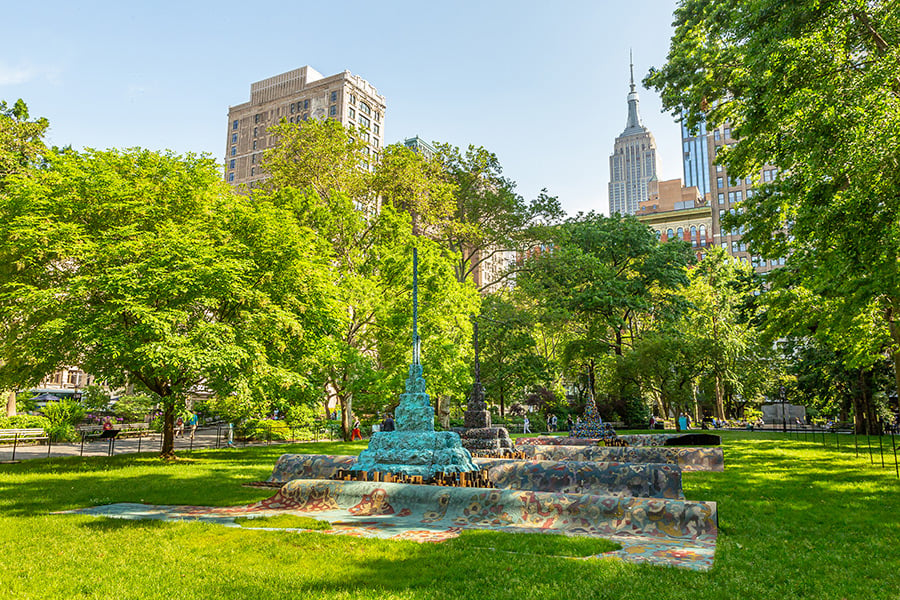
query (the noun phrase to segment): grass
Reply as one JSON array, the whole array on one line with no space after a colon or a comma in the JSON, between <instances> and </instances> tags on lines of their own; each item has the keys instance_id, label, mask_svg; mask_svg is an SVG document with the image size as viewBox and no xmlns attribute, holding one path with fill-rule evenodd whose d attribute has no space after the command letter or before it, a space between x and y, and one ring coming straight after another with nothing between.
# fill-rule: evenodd
<instances>
[{"instance_id":1,"label":"grass","mask_svg":"<svg viewBox=\"0 0 900 600\"><path fill-rule=\"evenodd\" d=\"M785 438L779 433L723 432L727 471L685 473L684 484L687 499L718 501L720 530L715 567L705 573L603 560L575 561L562 555L594 554L571 537L536 541L533 536L474 533L440 544L367 540L309 532L261 531L202 523L108 520L79 515L53 515L49 512L115 502L140 502L160 504L233 505L264 499L272 490L244 487L240 484L265 479L282 452L357 454L366 444L325 443L195 452L169 464L149 455L38 460L0 466L0 599L123 599L440 598L516 599L553 598L661 599L900 599L900 485L892 469L873 468L867 455L857 458L851 447ZM556 547L541 549L545 541Z\"/></svg>"},{"instance_id":2,"label":"grass","mask_svg":"<svg viewBox=\"0 0 900 600\"><path fill-rule=\"evenodd\" d=\"M276 516L248 517L239 517L235 518L235 523L243 527L256 528L278 528L285 529L328 530L332 529L332 525L327 521L294 515L280 515Z\"/></svg>"}]
</instances>

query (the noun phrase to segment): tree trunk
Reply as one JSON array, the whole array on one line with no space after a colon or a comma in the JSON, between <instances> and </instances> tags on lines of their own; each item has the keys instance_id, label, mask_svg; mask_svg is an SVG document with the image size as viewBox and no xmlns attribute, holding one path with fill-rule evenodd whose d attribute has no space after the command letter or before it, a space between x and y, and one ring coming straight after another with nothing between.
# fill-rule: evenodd
<instances>
[{"instance_id":1,"label":"tree trunk","mask_svg":"<svg viewBox=\"0 0 900 600\"><path fill-rule=\"evenodd\" d=\"M175 458L174 445L175 400L171 398L162 398L164 410L163 417L163 444L161 453L161 457L167 459L171 459Z\"/></svg>"},{"instance_id":2,"label":"tree trunk","mask_svg":"<svg viewBox=\"0 0 900 600\"><path fill-rule=\"evenodd\" d=\"M894 319L895 312L892 307L893 303L889 307L885 309L885 317L889 327L890 336L893 343L890 351L894 368L895 382L895 388L897 403L897 409L900 409L900 327Z\"/></svg>"},{"instance_id":3,"label":"tree trunk","mask_svg":"<svg viewBox=\"0 0 900 600\"><path fill-rule=\"evenodd\" d=\"M348 394L339 396L341 408L341 420L342 434L344 441L350 441L352 430L352 394Z\"/></svg>"},{"instance_id":4,"label":"tree trunk","mask_svg":"<svg viewBox=\"0 0 900 600\"><path fill-rule=\"evenodd\" d=\"M9 417L15 416L17 414L16 403L16 395L15 391L11 390L8 394L7 398L6 407L6 416Z\"/></svg>"},{"instance_id":5,"label":"tree trunk","mask_svg":"<svg viewBox=\"0 0 900 600\"><path fill-rule=\"evenodd\" d=\"M717 419L721 420L725 420L724 403L724 394L720 375L716 372L715 377L715 385L716 407Z\"/></svg>"}]
</instances>

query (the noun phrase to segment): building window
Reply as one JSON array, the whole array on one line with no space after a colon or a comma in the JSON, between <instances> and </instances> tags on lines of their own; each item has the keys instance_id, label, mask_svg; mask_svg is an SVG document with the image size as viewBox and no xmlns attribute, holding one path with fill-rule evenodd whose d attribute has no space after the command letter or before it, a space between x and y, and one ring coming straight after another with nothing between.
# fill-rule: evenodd
<instances>
[{"instance_id":1,"label":"building window","mask_svg":"<svg viewBox=\"0 0 900 600\"><path fill-rule=\"evenodd\" d=\"M337 91L332 91L330 95L330 101L333 103L337 101Z\"/></svg>"},{"instance_id":2,"label":"building window","mask_svg":"<svg viewBox=\"0 0 900 600\"><path fill-rule=\"evenodd\" d=\"M291 103L290 106L290 112L292 115L295 111L295 103Z\"/></svg>"},{"instance_id":3,"label":"building window","mask_svg":"<svg viewBox=\"0 0 900 600\"><path fill-rule=\"evenodd\" d=\"M307 121L309 117L309 115L308 113L304 113L302 116L302 120Z\"/></svg>"},{"instance_id":4,"label":"building window","mask_svg":"<svg viewBox=\"0 0 900 600\"><path fill-rule=\"evenodd\" d=\"M253 143L253 150L257 150L258 145L258 141L256 140L254 140Z\"/></svg>"},{"instance_id":5,"label":"building window","mask_svg":"<svg viewBox=\"0 0 900 600\"><path fill-rule=\"evenodd\" d=\"M351 107L351 108L348 109L348 112L349 118L354 119L355 119L356 114L355 109Z\"/></svg>"},{"instance_id":6,"label":"building window","mask_svg":"<svg viewBox=\"0 0 900 600\"><path fill-rule=\"evenodd\" d=\"M251 162L254 163L258 162L257 161L257 155L255 154L253 154L251 158Z\"/></svg>"},{"instance_id":7,"label":"building window","mask_svg":"<svg viewBox=\"0 0 900 600\"><path fill-rule=\"evenodd\" d=\"M230 169L234 169L235 167L235 163L236 163L235 159L231 159L229 163L229 167Z\"/></svg>"},{"instance_id":8,"label":"building window","mask_svg":"<svg viewBox=\"0 0 900 600\"><path fill-rule=\"evenodd\" d=\"M704 223L699 226L699 237L700 244L703 248L707 245L706 232L706 227Z\"/></svg>"},{"instance_id":9,"label":"building window","mask_svg":"<svg viewBox=\"0 0 900 600\"><path fill-rule=\"evenodd\" d=\"M667 230L667 241L672 240L674 237L674 231L670 228L668 229Z\"/></svg>"},{"instance_id":10,"label":"building window","mask_svg":"<svg viewBox=\"0 0 900 600\"><path fill-rule=\"evenodd\" d=\"M254 123L257 124L260 122L261 118L261 113L260 115L259 113L254 116Z\"/></svg>"},{"instance_id":11,"label":"building window","mask_svg":"<svg viewBox=\"0 0 900 600\"><path fill-rule=\"evenodd\" d=\"M231 138L232 144L233 144L237 142L237 134L235 133L233 134L232 135L232 140Z\"/></svg>"},{"instance_id":12,"label":"building window","mask_svg":"<svg viewBox=\"0 0 900 600\"><path fill-rule=\"evenodd\" d=\"M234 172L229 172L228 176L228 180L229 182L233 182L234 180Z\"/></svg>"},{"instance_id":13,"label":"building window","mask_svg":"<svg viewBox=\"0 0 900 600\"><path fill-rule=\"evenodd\" d=\"M253 176L255 175L255 167L251 167L251 170L250 175Z\"/></svg>"},{"instance_id":14,"label":"building window","mask_svg":"<svg viewBox=\"0 0 900 600\"><path fill-rule=\"evenodd\" d=\"M719 129L716 129L714 132L714 139L715 141L719 141L721 138L721 134Z\"/></svg>"},{"instance_id":15,"label":"building window","mask_svg":"<svg viewBox=\"0 0 900 600\"><path fill-rule=\"evenodd\" d=\"M379 142L378 138L373 137L372 142L373 142L373 146L377 148L378 146L379 148Z\"/></svg>"},{"instance_id":16,"label":"building window","mask_svg":"<svg viewBox=\"0 0 900 600\"><path fill-rule=\"evenodd\" d=\"M329 115L332 116L336 116L336 106L334 105L332 105L329 110Z\"/></svg>"},{"instance_id":17,"label":"building window","mask_svg":"<svg viewBox=\"0 0 900 600\"><path fill-rule=\"evenodd\" d=\"M375 120L378 122L380 122L381 118L381 116L380 112L376 111L375 112Z\"/></svg>"},{"instance_id":18,"label":"building window","mask_svg":"<svg viewBox=\"0 0 900 600\"><path fill-rule=\"evenodd\" d=\"M373 126L373 130L375 134L379 134L380 132L380 127L378 124L374 124Z\"/></svg>"},{"instance_id":19,"label":"building window","mask_svg":"<svg viewBox=\"0 0 900 600\"><path fill-rule=\"evenodd\" d=\"M239 121L234 119L232 127L233 130L237 130Z\"/></svg>"},{"instance_id":20,"label":"building window","mask_svg":"<svg viewBox=\"0 0 900 600\"><path fill-rule=\"evenodd\" d=\"M358 120L361 127L369 128L371 123L369 119L363 116L359 116Z\"/></svg>"},{"instance_id":21,"label":"building window","mask_svg":"<svg viewBox=\"0 0 900 600\"><path fill-rule=\"evenodd\" d=\"M258 127L254 127L253 134L254 137L257 137L258 133Z\"/></svg>"},{"instance_id":22,"label":"building window","mask_svg":"<svg viewBox=\"0 0 900 600\"><path fill-rule=\"evenodd\" d=\"M684 231L682 227L678 227L676 231L676 235L677 239L682 240L684 240Z\"/></svg>"},{"instance_id":23,"label":"building window","mask_svg":"<svg viewBox=\"0 0 900 600\"><path fill-rule=\"evenodd\" d=\"M356 103L356 95L351 93L349 97L350 104L355 105Z\"/></svg>"},{"instance_id":24,"label":"building window","mask_svg":"<svg viewBox=\"0 0 900 600\"><path fill-rule=\"evenodd\" d=\"M693 247L697 247L698 243L697 238L697 231L696 226L691 225L690 230L690 235Z\"/></svg>"},{"instance_id":25,"label":"building window","mask_svg":"<svg viewBox=\"0 0 900 600\"><path fill-rule=\"evenodd\" d=\"M723 188L724 186L724 181L723 177L717 177L717 188Z\"/></svg>"},{"instance_id":26,"label":"building window","mask_svg":"<svg viewBox=\"0 0 900 600\"><path fill-rule=\"evenodd\" d=\"M230 154L231 156L235 156L236 154L236 146L232 146L231 149Z\"/></svg>"},{"instance_id":27,"label":"building window","mask_svg":"<svg viewBox=\"0 0 900 600\"><path fill-rule=\"evenodd\" d=\"M360 112L370 116L371 113L371 109L367 103L365 102L360 102L359 106Z\"/></svg>"},{"instance_id":28,"label":"building window","mask_svg":"<svg viewBox=\"0 0 900 600\"><path fill-rule=\"evenodd\" d=\"M739 250L739 245L737 241L732 241L731 246L731 250L733 254L738 252Z\"/></svg>"}]
</instances>

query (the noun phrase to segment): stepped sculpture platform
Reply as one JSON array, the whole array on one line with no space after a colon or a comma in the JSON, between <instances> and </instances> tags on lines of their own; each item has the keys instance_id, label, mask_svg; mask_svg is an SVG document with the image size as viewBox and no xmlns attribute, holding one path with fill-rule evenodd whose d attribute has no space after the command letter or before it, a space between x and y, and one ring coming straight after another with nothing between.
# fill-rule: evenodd
<instances>
[{"instance_id":1,"label":"stepped sculpture platform","mask_svg":"<svg viewBox=\"0 0 900 600\"><path fill-rule=\"evenodd\" d=\"M453 432L434 432L434 412L426 392L421 365L414 362L410 367L405 392L396 411L396 430L389 432L376 432L372 434L368 448L361 453L357 462L350 466L349 471L365 471L369 473L387 473L421 478L427 481L444 474L476 472L478 468L472 461L471 455L462 445L459 435Z\"/></svg>"},{"instance_id":2,"label":"stepped sculpture platform","mask_svg":"<svg viewBox=\"0 0 900 600\"><path fill-rule=\"evenodd\" d=\"M588 400L585 407L585 412L580 422L575 424L572 430L571 436L578 438L600 438L604 437L604 426L597 410L595 401L593 396L589 396Z\"/></svg>"},{"instance_id":3,"label":"stepped sculpture platform","mask_svg":"<svg viewBox=\"0 0 900 600\"><path fill-rule=\"evenodd\" d=\"M501 457L511 455L517 450L505 427L492 427L491 416L484 398L484 390L477 378L463 419L466 429L461 435L462 445L475 456L484 457Z\"/></svg>"},{"instance_id":4,"label":"stepped sculpture platform","mask_svg":"<svg viewBox=\"0 0 900 600\"><path fill-rule=\"evenodd\" d=\"M519 450L524 452L526 459L535 460L568 461L590 461L636 463L654 463L678 465L683 471L724 471L724 455L722 447L682 447L668 446L636 447L632 446L620 447L603 447L586 445L574 446L552 445L554 446L520 445Z\"/></svg>"}]
</instances>

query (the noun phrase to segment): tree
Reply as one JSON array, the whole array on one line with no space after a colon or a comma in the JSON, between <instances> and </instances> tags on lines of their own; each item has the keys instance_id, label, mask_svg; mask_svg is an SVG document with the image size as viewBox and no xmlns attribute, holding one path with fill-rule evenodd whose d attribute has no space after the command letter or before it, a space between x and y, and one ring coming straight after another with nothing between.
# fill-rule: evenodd
<instances>
[{"instance_id":1,"label":"tree","mask_svg":"<svg viewBox=\"0 0 900 600\"><path fill-rule=\"evenodd\" d=\"M488 399L499 401L500 416L506 415L507 400L514 398L523 400L526 390L543 386L549 378L547 366L537 347L534 337L534 318L528 313L515 306L502 291L484 297L481 314L478 318L481 355L480 359L482 380Z\"/></svg>"},{"instance_id":2,"label":"tree","mask_svg":"<svg viewBox=\"0 0 900 600\"><path fill-rule=\"evenodd\" d=\"M900 82L896 67L900 60L900 13L896 2L885 0L843 0L782 2L778 0L682 0L676 11L675 31L666 66L651 72L645 82L661 90L664 106L682 114L691 128L705 118L712 127L728 122L738 143L718 157L731 177L757 177L764 164L778 167L775 180L759 185L754 195L742 203L743 212L725 226L746 224L746 238L752 251L769 258L786 257L798 267L791 272L811 291L828 299L845 298L838 307L848 323L876 307L891 338L890 350L895 369L895 387L900 390L900 192Z\"/></svg>"},{"instance_id":3,"label":"tree","mask_svg":"<svg viewBox=\"0 0 900 600\"><path fill-rule=\"evenodd\" d=\"M149 392L164 408L163 456L173 456L174 415L191 391L202 385L223 396L249 398L276 387L305 385L304 371L293 358L315 353L317 336L328 326L331 308L323 273L328 255L310 232L296 225L281 209L234 195L223 184L215 164L207 158L137 150L51 153L47 168L36 174L10 176L6 193L0 199L0 339L0 381L19 387L36 382L60 365L74 364L115 386L132 383Z\"/></svg>"},{"instance_id":4,"label":"tree","mask_svg":"<svg viewBox=\"0 0 900 600\"><path fill-rule=\"evenodd\" d=\"M558 222L564 215L556 197L549 196L545 190L535 199L528 203L515 192L515 183L502 175L502 168L496 155L481 147L469 146L464 154L459 149L448 144L437 144L437 159L454 185L454 204L451 217L437 233L438 239L452 250L456 262L454 267L458 282L469 280L481 264L500 252L514 250L524 251L546 239L547 226ZM480 288L485 289L498 281L481 281Z\"/></svg>"},{"instance_id":5,"label":"tree","mask_svg":"<svg viewBox=\"0 0 900 600\"><path fill-rule=\"evenodd\" d=\"M383 164L369 165L364 145L349 130L332 120L311 120L299 125L283 123L269 130L278 138L278 145L265 153L263 166L271 177L254 195L288 211L295 222L311 229L329 243L330 277L340 310L334 313L338 328L328 338L321 366L325 389L340 401L344 437L350 437L355 398L361 399L369 409L382 410L394 401L411 358L411 315L412 247L419 248L420 334L430 393L439 400L468 387L470 325L468 315L477 310L478 296L470 282L460 283L453 275L453 264L439 244L425 235L416 237L410 211L423 219L415 228L424 230L442 214L440 206L449 189L430 163L398 149L387 152L388 158Z\"/></svg>"},{"instance_id":6,"label":"tree","mask_svg":"<svg viewBox=\"0 0 900 600\"><path fill-rule=\"evenodd\" d=\"M0 196L6 188L6 180L12 175L25 172L35 167L46 150L42 139L50 123L43 118L30 122L26 104L20 98L10 109L5 101L0 101ZM16 412L16 392L11 389L6 395L6 416L14 416Z\"/></svg>"},{"instance_id":7,"label":"tree","mask_svg":"<svg viewBox=\"0 0 900 600\"><path fill-rule=\"evenodd\" d=\"M518 281L527 294L531 295L547 313L570 323L572 335L567 341L563 354L570 373L587 368L591 393L596 394L596 374L601 358L609 355L620 356L633 346L647 323L678 309L682 302L677 292L687 284L686 266L693 260L689 246L681 242L660 243L652 231L632 216L615 215L610 217L589 213L569 220L554 230L552 251L537 254L528 260Z\"/></svg>"}]
</instances>

